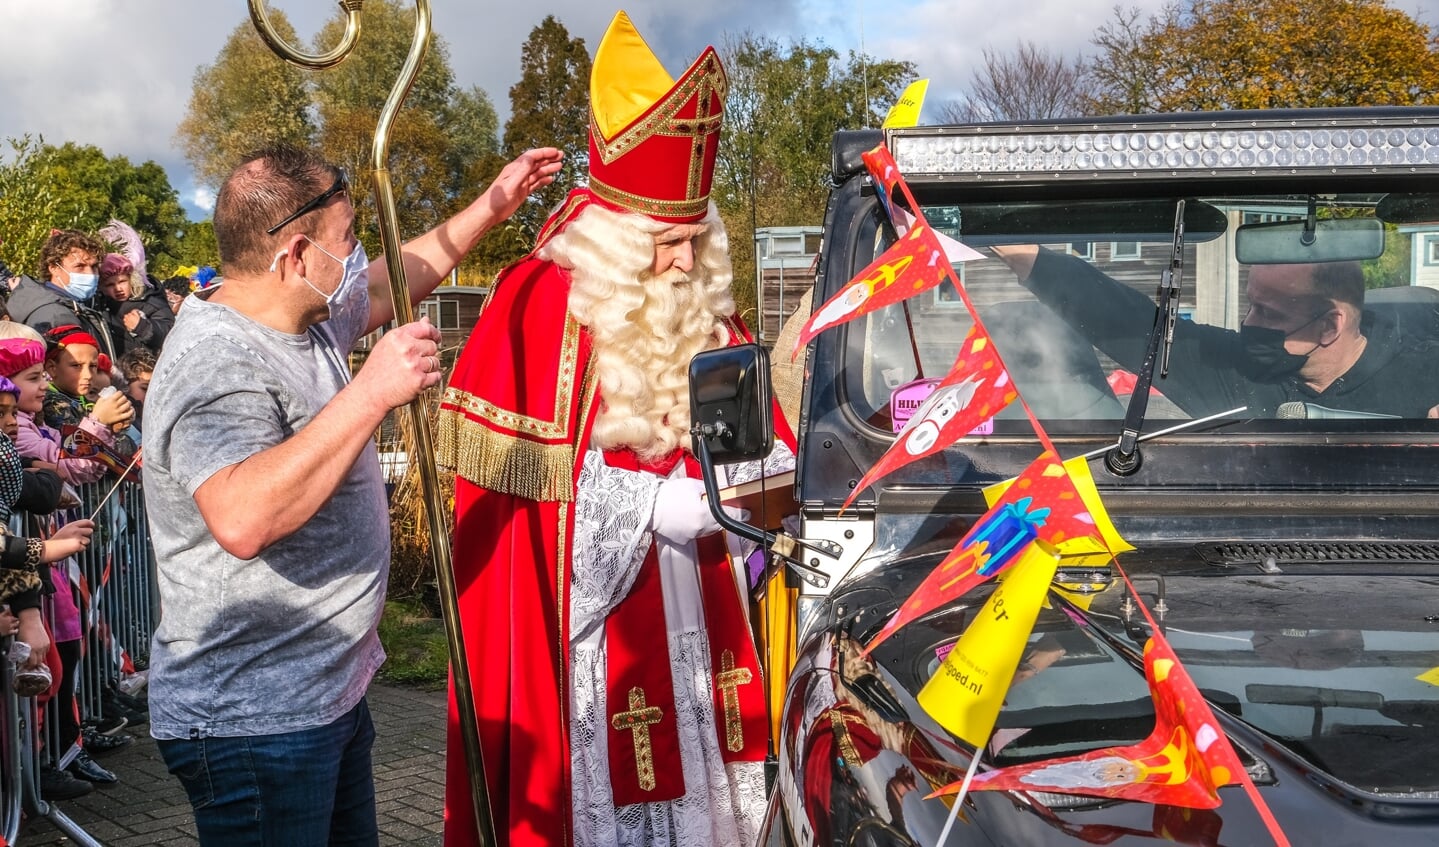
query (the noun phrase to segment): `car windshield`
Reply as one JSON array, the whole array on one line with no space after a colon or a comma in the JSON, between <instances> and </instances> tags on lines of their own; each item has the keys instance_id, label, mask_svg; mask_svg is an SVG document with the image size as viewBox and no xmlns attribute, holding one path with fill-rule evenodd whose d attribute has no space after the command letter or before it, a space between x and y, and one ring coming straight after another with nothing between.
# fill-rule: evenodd
<instances>
[{"instance_id":1,"label":"car windshield","mask_svg":"<svg viewBox=\"0 0 1439 847\"><path fill-rule=\"evenodd\" d=\"M1173 254L1175 209L1184 200L1182 289L1167 378L1155 373L1147 420L1174 423L1232 411L1269 429L1411 430L1429 428L1430 409L1439 409L1439 368L1431 367L1439 340L1439 195L1341 193L1236 195L1117 200L988 202L927 205L924 213L934 228L979 251L983 258L955 264L956 275L975 304L1024 400L1052 432L1114 435L1123 418L1155 319L1155 292ZM848 332L847 400L860 419L882 431L894 431L949 369L972 322L956 289L949 282L856 322ZM987 432L1029 432L1022 407L1015 403L982 428ZM889 227L880 227L874 253L888 247Z\"/></svg>"}]
</instances>

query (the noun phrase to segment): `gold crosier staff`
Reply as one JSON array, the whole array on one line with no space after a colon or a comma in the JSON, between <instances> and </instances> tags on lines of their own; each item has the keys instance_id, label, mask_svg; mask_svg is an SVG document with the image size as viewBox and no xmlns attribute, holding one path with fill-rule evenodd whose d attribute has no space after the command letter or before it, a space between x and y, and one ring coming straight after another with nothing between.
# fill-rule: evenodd
<instances>
[{"instance_id":1,"label":"gold crosier staff","mask_svg":"<svg viewBox=\"0 0 1439 847\"><path fill-rule=\"evenodd\" d=\"M475 704L459 620L456 583L453 569L448 528L444 519L435 455L422 396L407 405L415 441L411 459L418 461L429 526L431 545L443 607L461 731L470 779L473 809L482 847L496 844L477 728ZM387 163L389 134L394 119L419 72L431 30L429 0L416 0L415 28L410 51L382 109L373 141L373 174L382 248L386 259L397 325L410 322L414 317L405 275L394 195ZM314 71L332 67L346 58L359 39L362 0L338 0L347 17L346 28L340 43L327 52L313 56L293 49L276 33L267 18L264 0L248 0L251 18L260 36L276 54L294 64Z\"/></svg>"}]
</instances>

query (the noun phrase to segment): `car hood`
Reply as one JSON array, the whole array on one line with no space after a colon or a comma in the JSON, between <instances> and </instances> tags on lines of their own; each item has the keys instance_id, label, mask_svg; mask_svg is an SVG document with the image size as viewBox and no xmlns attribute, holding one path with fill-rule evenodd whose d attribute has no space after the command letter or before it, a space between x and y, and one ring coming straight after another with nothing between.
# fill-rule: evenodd
<instances>
[{"instance_id":1,"label":"car hood","mask_svg":"<svg viewBox=\"0 0 1439 847\"><path fill-rule=\"evenodd\" d=\"M1439 571L1433 561L1296 561L1276 555L1243 564L1224 560L1211 545L1145 548L1122 559L1145 603L1158 612L1166 635L1215 712L1294 843L1330 842L1341 831L1354 843L1431 843L1439 826L1439 778L1431 767L1439 746ZM940 559L928 554L873 569L837 589L809 631L794 675L781 737L780 808L799 842L804 828L822 844L826 829L870 830L873 843L932 843L950 810L943 799L924 799L930 791L963 777L971 748L941 728L917 703L916 696L989 594L986 587L906 627L866 657L861 648ZM1136 743L1153 731L1154 714L1139 657L1149 629L1116 579L1090 593L1054 594L1030 637L1029 654L1043 670L1010 689L982 767L1011 765ZM1118 838L1168 832L1187 843L1241 843L1262 843L1269 838L1239 787L1221 789L1222 807L1211 812L1073 797L988 793L973 795L967 843L1107 843Z\"/></svg>"}]
</instances>

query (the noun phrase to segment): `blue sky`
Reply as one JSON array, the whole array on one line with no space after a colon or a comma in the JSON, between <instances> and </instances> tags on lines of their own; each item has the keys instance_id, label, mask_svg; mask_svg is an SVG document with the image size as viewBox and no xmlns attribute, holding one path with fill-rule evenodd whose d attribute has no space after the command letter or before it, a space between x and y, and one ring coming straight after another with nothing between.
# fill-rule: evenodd
<instances>
[{"instance_id":1,"label":"blue sky","mask_svg":"<svg viewBox=\"0 0 1439 847\"><path fill-rule=\"evenodd\" d=\"M5 34L6 60L0 63L0 138L39 133L50 143L69 141L98 145L108 154L161 163L193 217L205 217L206 196L174 143L174 130L183 114L197 67L210 63L232 30L248 17L246 0L0 0L0 33ZM952 97L966 89L985 46L1009 51L1021 38L1070 56L1089 51L1092 31L1112 15L1116 0L755 0L706 3L636 0L623 6L672 72L679 73L707 43L719 43L726 33L751 32L783 39L805 38L848 50L863 45L870 55L914 61L921 75L931 77L930 102ZM447 41L457 83L485 87L503 116L508 110L508 89L519 76L519 48L528 33L546 14L554 14L593 50L617 7L586 0L542 0L531 5L484 0L431 0L435 32ZM337 6L329 0L270 0L270 6L285 11L303 35L312 35ZM1432 0L1391 0L1390 4L1435 26L1435 12L1425 12ZM1164 0L1130 0L1121 5L1158 11Z\"/></svg>"}]
</instances>

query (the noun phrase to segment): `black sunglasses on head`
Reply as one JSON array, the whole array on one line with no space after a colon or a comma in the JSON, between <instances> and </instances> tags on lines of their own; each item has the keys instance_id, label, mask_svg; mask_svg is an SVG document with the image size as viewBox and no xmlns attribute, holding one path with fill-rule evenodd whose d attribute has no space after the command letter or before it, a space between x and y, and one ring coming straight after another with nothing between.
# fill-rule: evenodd
<instances>
[{"instance_id":1,"label":"black sunglasses on head","mask_svg":"<svg viewBox=\"0 0 1439 847\"><path fill-rule=\"evenodd\" d=\"M347 193L349 187L346 172L339 168L334 183L326 190L265 231L267 235L274 235L285 226L306 214L322 206L337 194Z\"/></svg>"}]
</instances>

